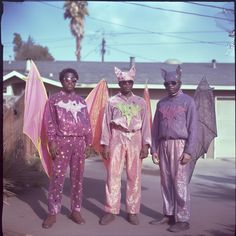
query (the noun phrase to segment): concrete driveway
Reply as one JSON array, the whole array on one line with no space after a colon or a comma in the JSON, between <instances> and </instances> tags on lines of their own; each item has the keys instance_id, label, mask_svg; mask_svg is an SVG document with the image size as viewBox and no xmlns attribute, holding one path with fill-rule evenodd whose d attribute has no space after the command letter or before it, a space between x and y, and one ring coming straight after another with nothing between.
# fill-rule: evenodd
<instances>
[{"instance_id":1,"label":"concrete driveway","mask_svg":"<svg viewBox=\"0 0 236 236\"><path fill-rule=\"evenodd\" d=\"M77 225L71 221L68 217L70 213L69 184L69 178L66 179L63 196L63 206L61 212L57 218L57 223L50 229L43 229L41 226L43 220L47 214L47 189L48 183L47 179L44 186L40 188L28 188L19 196L9 198L9 205L4 204L2 216L2 230L4 236L92 236L167 236L171 235L186 236L228 236L235 235L235 159L221 159L217 160L207 159L200 159L197 164L195 170L191 183L191 208L192 206L191 226L189 230L179 233L173 233L166 231L166 226L154 226L147 223L153 219L162 217L162 200L160 190L159 170L157 166L153 165L150 157L144 160L143 166L142 185L142 202L140 216L140 225L136 226L130 224L126 221L125 202L125 172L123 172L122 189L122 202L120 215L116 217L115 221L108 225L102 226L98 224L99 219L103 214L104 190L106 174L104 166L99 157L95 157L86 160L84 183L84 196L82 214L86 221L86 225Z\"/></svg>"}]
</instances>

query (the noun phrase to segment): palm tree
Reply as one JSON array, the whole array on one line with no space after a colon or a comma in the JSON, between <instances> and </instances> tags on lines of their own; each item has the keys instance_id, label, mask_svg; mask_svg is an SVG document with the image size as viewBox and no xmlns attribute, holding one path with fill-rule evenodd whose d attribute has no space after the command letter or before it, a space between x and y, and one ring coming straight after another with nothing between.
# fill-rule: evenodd
<instances>
[{"instance_id":1,"label":"palm tree","mask_svg":"<svg viewBox=\"0 0 236 236\"><path fill-rule=\"evenodd\" d=\"M80 61L81 53L81 40L83 39L84 31L84 20L86 15L89 15L87 7L88 5L87 1L65 1L64 6L65 11L64 13L64 17L65 19L69 18L70 20L70 26L72 34L75 36L76 40L76 53L77 61Z\"/></svg>"}]
</instances>

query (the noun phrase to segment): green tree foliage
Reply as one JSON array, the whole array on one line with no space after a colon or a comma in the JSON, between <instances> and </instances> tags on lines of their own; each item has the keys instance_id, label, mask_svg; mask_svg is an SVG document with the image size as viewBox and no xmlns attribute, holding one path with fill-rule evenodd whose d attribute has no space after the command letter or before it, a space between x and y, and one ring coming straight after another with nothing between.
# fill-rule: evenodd
<instances>
[{"instance_id":1,"label":"green tree foliage","mask_svg":"<svg viewBox=\"0 0 236 236\"><path fill-rule=\"evenodd\" d=\"M13 41L14 47L13 49L15 53L20 50L21 47L23 43L22 39L20 35L21 34L15 33L14 32L14 37Z\"/></svg>"},{"instance_id":2,"label":"green tree foliage","mask_svg":"<svg viewBox=\"0 0 236 236\"><path fill-rule=\"evenodd\" d=\"M64 18L67 19L67 18L70 19L70 27L72 35L75 37L76 41L76 53L77 61L80 61L81 55L81 40L83 39L84 31L84 24L85 16L88 15L89 15L87 7L88 6L88 2L86 1L65 1L64 6L65 11L64 14Z\"/></svg>"},{"instance_id":3,"label":"green tree foliage","mask_svg":"<svg viewBox=\"0 0 236 236\"><path fill-rule=\"evenodd\" d=\"M46 61L54 61L54 57L50 54L48 48L37 44L36 45L32 37L29 36L27 41L25 43L22 39L19 33L14 33L14 37L13 42L14 46L13 48L14 52L14 56L15 60L26 60L30 58L31 59L37 61L37 60Z\"/></svg>"}]
</instances>

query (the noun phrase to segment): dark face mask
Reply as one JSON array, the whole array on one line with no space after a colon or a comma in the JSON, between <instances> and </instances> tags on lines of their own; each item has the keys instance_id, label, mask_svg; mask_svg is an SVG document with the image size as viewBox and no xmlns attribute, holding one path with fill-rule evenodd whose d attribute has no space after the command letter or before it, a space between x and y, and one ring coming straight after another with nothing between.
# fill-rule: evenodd
<instances>
[{"instance_id":1,"label":"dark face mask","mask_svg":"<svg viewBox=\"0 0 236 236\"><path fill-rule=\"evenodd\" d=\"M175 80L177 81L166 81L164 84L165 87L169 95L173 95L177 93L180 89L181 85L181 81L179 80Z\"/></svg>"}]
</instances>

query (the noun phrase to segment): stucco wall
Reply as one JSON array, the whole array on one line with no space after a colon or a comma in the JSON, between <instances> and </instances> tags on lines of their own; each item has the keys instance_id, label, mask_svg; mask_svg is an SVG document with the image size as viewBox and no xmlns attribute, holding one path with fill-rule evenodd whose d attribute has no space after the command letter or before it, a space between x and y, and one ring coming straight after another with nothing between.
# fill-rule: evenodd
<instances>
[{"instance_id":1,"label":"stucco wall","mask_svg":"<svg viewBox=\"0 0 236 236\"><path fill-rule=\"evenodd\" d=\"M164 89L149 89L149 92L151 101L152 116L154 116L157 101L159 101L162 97L166 96L166 93ZM221 97L230 99L233 104L235 104L235 91L223 91L213 90L214 98ZM15 95L19 95L24 89L25 85L25 82L21 80L21 81L13 79L12 83L13 89L13 93L15 93ZM214 149L215 142L212 142L206 155L207 158L214 158L218 156L218 155L215 151L215 147ZM61 87L57 87L49 84L46 84L46 89L48 92L49 96L61 90ZM89 93L92 89L93 88L76 88L76 90L81 96L85 98ZM109 95L111 96L116 94L119 90L118 85L117 88L110 88L109 91ZM230 129L234 129L235 127L234 122L235 124L235 119L231 119L229 122L228 127ZM133 90L136 95L143 96L143 89L135 89ZM195 90L184 90L182 91L189 95L193 97ZM230 143L235 143L235 138L231 134L231 138ZM219 125L220 129L224 129L225 128L221 124ZM224 133L226 132L219 131L219 133ZM220 115L216 113L217 118ZM109 84L108 87L109 89ZM220 122L222 121L217 121Z\"/></svg>"}]
</instances>

